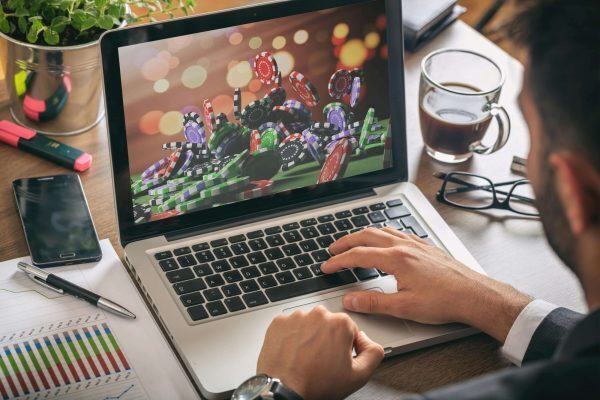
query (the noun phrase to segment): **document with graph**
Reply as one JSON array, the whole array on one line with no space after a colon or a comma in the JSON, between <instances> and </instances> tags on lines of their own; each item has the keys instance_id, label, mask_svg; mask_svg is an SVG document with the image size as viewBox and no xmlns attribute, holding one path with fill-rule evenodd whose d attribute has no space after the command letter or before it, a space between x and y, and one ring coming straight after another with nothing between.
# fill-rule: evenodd
<instances>
[{"instance_id":1,"label":"document with graph","mask_svg":"<svg viewBox=\"0 0 600 400\"><path fill-rule=\"evenodd\" d=\"M103 256L102 262L72 266L52 268L51 272L97 293L124 306L138 316L135 320L116 316L68 295L62 295L36 284L17 268L17 261L30 262L28 258L0 262L0 400L17 399L83 399L118 400L145 399L194 399L199 398L130 279L109 241L101 241Z\"/></svg>"}]
</instances>

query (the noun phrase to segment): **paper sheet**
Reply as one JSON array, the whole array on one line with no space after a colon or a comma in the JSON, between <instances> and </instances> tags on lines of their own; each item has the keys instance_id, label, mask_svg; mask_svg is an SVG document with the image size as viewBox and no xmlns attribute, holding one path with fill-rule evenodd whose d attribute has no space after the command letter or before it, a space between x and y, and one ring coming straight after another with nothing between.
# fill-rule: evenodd
<instances>
[{"instance_id":1,"label":"paper sheet","mask_svg":"<svg viewBox=\"0 0 600 400\"><path fill-rule=\"evenodd\" d=\"M124 306L138 317L134 320L114 315L68 295L60 295L33 282L16 267L18 261L30 262L29 257L0 262L0 399L22 398L27 399L45 399L50 398L120 400L143 399L195 399L199 398L152 317L109 241L101 240L103 259L98 263L52 268L51 272Z\"/></svg>"}]
</instances>

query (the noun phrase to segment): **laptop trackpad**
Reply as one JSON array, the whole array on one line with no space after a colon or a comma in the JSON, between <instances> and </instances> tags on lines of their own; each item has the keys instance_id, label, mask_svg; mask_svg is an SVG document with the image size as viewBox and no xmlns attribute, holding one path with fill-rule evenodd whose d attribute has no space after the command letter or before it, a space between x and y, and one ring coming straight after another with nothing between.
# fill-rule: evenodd
<instances>
[{"instance_id":1,"label":"laptop trackpad","mask_svg":"<svg viewBox=\"0 0 600 400\"><path fill-rule=\"evenodd\" d=\"M288 314L298 310L308 311L317 306L321 305L331 312L343 312L348 314L354 321L358 325L359 329L364 331L371 339L385 347L398 342L399 340L407 338L413 335L411 330L404 320L398 319L390 316L376 315L371 315L356 313L345 310L342 304L342 295L325 300L312 302L283 310L284 313ZM377 287L368 289L383 292L382 288Z\"/></svg>"}]
</instances>

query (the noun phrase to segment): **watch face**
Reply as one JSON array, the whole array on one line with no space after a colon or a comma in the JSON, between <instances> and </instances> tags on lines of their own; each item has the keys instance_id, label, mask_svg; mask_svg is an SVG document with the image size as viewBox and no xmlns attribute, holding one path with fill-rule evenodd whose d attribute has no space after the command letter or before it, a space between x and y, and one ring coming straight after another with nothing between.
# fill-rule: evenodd
<instances>
[{"instance_id":1,"label":"watch face","mask_svg":"<svg viewBox=\"0 0 600 400\"><path fill-rule=\"evenodd\" d=\"M267 375L257 375L250 378L240 385L232 397L232 400L250 400L255 399L262 393L269 383L271 381Z\"/></svg>"}]
</instances>

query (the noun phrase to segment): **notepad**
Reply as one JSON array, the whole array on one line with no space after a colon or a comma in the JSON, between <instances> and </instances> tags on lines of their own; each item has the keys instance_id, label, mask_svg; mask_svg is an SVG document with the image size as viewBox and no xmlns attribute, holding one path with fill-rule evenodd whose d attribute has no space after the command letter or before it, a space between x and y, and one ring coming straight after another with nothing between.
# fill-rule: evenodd
<instances>
[{"instance_id":1,"label":"notepad","mask_svg":"<svg viewBox=\"0 0 600 400\"><path fill-rule=\"evenodd\" d=\"M138 317L134 320L116 316L68 295L61 295L36 284L17 268L17 261L31 262L29 257L0 262L0 400L25 397L72 399L128 400L135 399L195 399L199 397L151 315L114 250L109 240L101 240L103 259L98 263L52 268L53 273L118 303L132 311Z\"/></svg>"}]
</instances>

